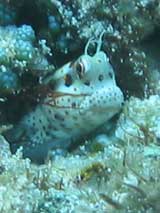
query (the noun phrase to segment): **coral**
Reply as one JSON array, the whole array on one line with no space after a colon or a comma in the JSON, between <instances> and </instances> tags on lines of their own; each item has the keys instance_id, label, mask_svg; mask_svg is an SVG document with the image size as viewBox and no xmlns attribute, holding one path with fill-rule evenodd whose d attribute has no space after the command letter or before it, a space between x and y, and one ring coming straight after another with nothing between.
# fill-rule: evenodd
<instances>
[{"instance_id":1,"label":"coral","mask_svg":"<svg viewBox=\"0 0 160 213\"><path fill-rule=\"evenodd\" d=\"M34 1L20 1L12 0L1 3L2 7L0 11L2 15L6 9L11 21L4 23L5 27L1 27L0 32L2 39L2 44L5 46L0 47L0 61L8 72L1 74L2 78L1 82L3 86L0 92L0 96L4 98L3 103L8 99L7 105L13 97L9 95L13 93L16 102L21 102L17 93L26 96L28 103L31 101L27 98L30 94L34 94L35 87L41 85L41 79L51 71L53 70L53 63L57 68L69 61L76 58L81 55L84 48L85 42L92 37L96 39L103 30L105 30L105 34L103 42L103 49L107 54L114 69L116 76L117 83L123 91L126 97L133 95L143 97L159 91L156 74L157 72L159 77L159 71L154 71L159 69L151 67L150 62L154 57L153 53L147 45L147 39L155 40L152 36L157 36L160 16L159 11L159 3L157 0L149 1L135 0L131 2L125 1L92 1L61 1L57 0L47 1L42 0ZM9 80L11 83L6 82L9 73L11 73ZM94 48L91 44L89 52L92 52ZM37 99L37 92L32 99ZM49 54L46 54L46 50L49 50ZM12 23L12 26L5 26ZM52 52L54 57L50 57ZM158 47L155 44L155 49ZM12 88L12 81L14 83Z\"/></svg>"},{"instance_id":2,"label":"coral","mask_svg":"<svg viewBox=\"0 0 160 213\"><path fill-rule=\"evenodd\" d=\"M124 109L119 119L116 130L116 135L118 139L102 135L96 136L95 140L102 146L93 148L93 139L87 142L72 153L62 156L55 152L51 156L43 165L33 165L29 159L23 159L21 149L14 155L11 154L7 141L1 136L0 139L0 196L1 203L0 210L6 213L10 212L17 213L22 212L58 212L101 212L142 212L152 213L160 211L159 198L159 194L160 186L159 182L160 174L159 168L160 164L159 131L159 96L153 96L143 100L132 97L129 101L125 103ZM10 127L2 126L1 132Z\"/></svg>"},{"instance_id":3,"label":"coral","mask_svg":"<svg viewBox=\"0 0 160 213\"><path fill-rule=\"evenodd\" d=\"M153 155L146 155L146 147L142 143L140 146L136 144L125 143L125 147L118 144L107 144L104 150L94 154L87 151L85 146L77 150L77 154L71 154L64 157L56 155L52 161L48 161L43 165L34 165L27 159L22 159L21 150L18 151L16 155L11 155L8 144L1 135L0 142L0 156L1 160L0 167L0 201L1 199L0 211L6 213L11 212L15 213L24 212L73 212L106 212L123 212L127 211L134 212L146 212L150 213L160 211L159 200L159 180L160 176L159 167L159 156L158 152Z\"/></svg>"},{"instance_id":4,"label":"coral","mask_svg":"<svg viewBox=\"0 0 160 213\"><path fill-rule=\"evenodd\" d=\"M0 68L0 87L1 95L4 94L12 93L20 88L19 85L20 87L19 83L19 80L17 76L17 75L8 68L7 68L3 65L1 65Z\"/></svg>"},{"instance_id":5,"label":"coral","mask_svg":"<svg viewBox=\"0 0 160 213\"><path fill-rule=\"evenodd\" d=\"M145 96L146 94L153 93L150 88L155 92L155 86L151 85L150 79L153 74L153 70L149 63L150 57L146 48L146 39L149 39L158 31L160 15L158 11L159 6L159 2L156 0L151 1L137 0L130 2L126 0L124 1L112 1L114 0L104 1L95 0L87 1L65 1L53 0L49 1L39 0L35 2L31 1L24 1L18 2L15 0L4 5L16 12L16 24L27 24L31 25L35 32L38 39L46 39L54 55L54 61L58 66L62 65L66 62L77 57L82 53L85 42L92 37L97 38L101 32L105 30L104 49L108 54L111 62L115 69L117 79L126 96L128 95ZM135 81L137 82L136 86L130 82ZM31 10L29 14L25 11ZM59 59L63 57L63 61Z\"/></svg>"},{"instance_id":6,"label":"coral","mask_svg":"<svg viewBox=\"0 0 160 213\"><path fill-rule=\"evenodd\" d=\"M137 42L135 41L140 41L145 37L152 33L157 23L158 15L157 7L159 4L156 0L152 1L148 1L144 2L143 0L134 1L130 2L126 0L124 1L93 1L95 0L87 1L78 1L80 0L75 1L65 2L57 0L51 0L52 4L56 6L62 18L62 21L65 27L71 27L76 28L80 38L89 38L93 36L98 36L101 31L106 30L107 34L117 39L124 40L127 44Z\"/></svg>"},{"instance_id":7,"label":"coral","mask_svg":"<svg viewBox=\"0 0 160 213\"><path fill-rule=\"evenodd\" d=\"M58 52L59 48L61 52L72 55L72 47L76 47L76 52L81 50L78 46L78 40L83 46L83 40L86 40L92 37L96 38L101 32L105 30L104 48L107 52L114 67L120 85L126 95L132 95L143 96L150 92L149 88L150 86L150 74L153 73L153 69L149 66L148 62L149 58L147 52L142 49L141 47L146 39L153 35L159 25L159 19L160 17L157 8L159 4L158 0L150 1L145 1L141 0L129 2L130 1L93 1L66 1L52 0L52 5L57 8L60 17L61 29L58 41L54 36L55 44L57 45L53 45ZM52 14L51 4L48 8L51 14ZM137 81L136 87L132 82Z\"/></svg>"},{"instance_id":8,"label":"coral","mask_svg":"<svg viewBox=\"0 0 160 213\"><path fill-rule=\"evenodd\" d=\"M141 100L137 98L133 98L133 97L127 102L126 103L118 123L118 127L116 131L116 136L120 139L124 141L128 140L128 139L134 143L136 143L136 141L141 142L146 144L146 145L150 143L157 143L160 137L160 106L159 108L160 104L159 95L154 95L156 96L151 96L147 99Z\"/></svg>"},{"instance_id":9,"label":"coral","mask_svg":"<svg viewBox=\"0 0 160 213\"><path fill-rule=\"evenodd\" d=\"M43 43L39 49L38 48L34 46L35 39L36 39L34 31L31 26L27 25L22 25L22 26L18 28L15 26L0 27L0 38L1 42L0 49L0 63L5 66L10 66L8 67L15 69L13 68L25 69L23 68L31 69L35 62L34 61L39 59L39 63L41 62L40 60L42 56L42 53L46 52L44 49L48 48L44 42ZM50 53L47 49L47 54ZM42 41L40 41L41 45ZM47 66L46 64L45 69Z\"/></svg>"},{"instance_id":10,"label":"coral","mask_svg":"<svg viewBox=\"0 0 160 213\"><path fill-rule=\"evenodd\" d=\"M24 76L26 72L30 71L31 75L42 76L48 72L49 69L51 68L47 60L44 55L51 54L49 49L46 45L45 40L39 40L39 47L34 46L36 39L34 31L31 26L26 25L22 25L22 26L18 28L15 26L0 27L0 38L1 42L0 47L0 59L1 67L0 72L1 70L0 81L2 82L1 87L2 89L0 90L1 94L9 92L17 91L22 83L21 77Z\"/></svg>"},{"instance_id":11,"label":"coral","mask_svg":"<svg viewBox=\"0 0 160 213\"><path fill-rule=\"evenodd\" d=\"M115 129L116 137L112 128L108 129L110 134L106 136L107 131L96 136L85 143L85 145L72 152L62 156L52 152L51 158L42 165L35 165L28 159L22 159L22 150L18 150L16 154L12 155L7 141L0 135L0 211L6 213L10 212L17 213L24 212L33 213L42 212L47 213L74 212L78 213L85 212L119 212L141 212L151 213L160 212L159 196L160 184L160 149L159 145L160 139L160 103L159 99L160 85L159 81L160 75L159 51L160 47L159 37L160 17L160 4L158 0L105 0L46 0L28 1L7 0L0 2L0 122L5 125L0 126L0 134L13 127L9 124L16 122L28 111L28 105L32 104L33 109L45 97L48 91L42 83L44 77L52 72L55 64L57 68L81 55L85 45L89 38L97 39L104 29L103 49L107 54L115 72L117 85L122 89L127 99ZM95 48L94 44L88 49L88 53L93 53ZM142 100L136 97L143 97Z\"/></svg>"},{"instance_id":12,"label":"coral","mask_svg":"<svg viewBox=\"0 0 160 213\"><path fill-rule=\"evenodd\" d=\"M31 212L35 209L36 203L40 198L41 194L40 192L35 186L32 182L31 179L30 171L31 167L29 160L22 160L21 157L20 153L15 156L12 157L10 152L9 149L8 143L6 142L2 136L0 138L0 144L1 148L0 157L1 158L0 167L0 200L1 200L0 209L1 212L22 212L20 211L27 212ZM29 191L30 189L30 193L28 193ZM33 197L35 198L33 201Z\"/></svg>"},{"instance_id":13,"label":"coral","mask_svg":"<svg viewBox=\"0 0 160 213\"><path fill-rule=\"evenodd\" d=\"M0 89L0 95L1 99L0 102L0 109L3 113L6 121L10 117L15 117L14 108L17 107L17 103L20 106L22 102L24 103L23 97L28 103L28 107L24 107L24 109L29 110L29 106L35 104L40 99L39 90L37 93L37 89L41 84L41 79L50 72L53 72L55 66L49 62L47 57L51 57L51 50L47 45L45 39L37 40L34 31L31 26L27 25L23 25L17 28L15 25L10 25L8 26L0 26ZM12 103L12 108L13 110L7 109L10 104L10 100ZM22 111L16 108L17 115ZM15 100L12 102L13 98ZM13 122L13 118L11 122Z\"/></svg>"}]
</instances>

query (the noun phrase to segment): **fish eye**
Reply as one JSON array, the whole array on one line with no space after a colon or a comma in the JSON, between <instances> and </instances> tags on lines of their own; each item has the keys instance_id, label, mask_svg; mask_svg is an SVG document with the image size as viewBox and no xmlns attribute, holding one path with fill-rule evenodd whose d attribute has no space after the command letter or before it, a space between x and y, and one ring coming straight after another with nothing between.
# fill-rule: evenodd
<instances>
[{"instance_id":1,"label":"fish eye","mask_svg":"<svg viewBox=\"0 0 160 213\"><path fill-rule=\"evenodd\" d=\"M78 76L81 80L85 72L85 68L83 63L82 62L78 62L76 65L76 71L78 75Z\"/></svg>"}]
</instances>

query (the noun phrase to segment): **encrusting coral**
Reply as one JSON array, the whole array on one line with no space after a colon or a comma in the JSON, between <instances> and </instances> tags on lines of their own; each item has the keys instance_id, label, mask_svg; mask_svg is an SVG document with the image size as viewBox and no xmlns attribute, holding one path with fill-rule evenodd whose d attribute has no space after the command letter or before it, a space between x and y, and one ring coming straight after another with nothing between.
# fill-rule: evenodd
<instances>
[{"instance_id":1,"label":"encrusting coral","mask_svg":"<svg viewBox=\"0 0 160 213\"><path fill-rule=\"evenodd\" d=\"M106 212L122 212L126 211L135 212L135 211L152 213L160 211L159 200L159 192L160 186L158 181L160 177L159 166L159 153L146 154L148 146L141 143L133 143L129 141L125 144L117 143L111 143L105 146L104 150L93 154L87 151L87 147L93 143L87 142L85 146L78 148L77 153L69 154L65 157L55 155L51 161L49 160L43 165L33 165L29 159L23 159L20 149L15 156L11 154L7 143L1 135L0 164L0 200L2 205L0 205L0 211L6 213L11 212L15 213L26 212L65 212L90 212L97 211L101 213Z\"/></svg>"},{"instance_id":2,"label":"encrusting coral","mask_svg":"<svg viewBox=\"0 0 160 213\"><path fill-rule=\"evenodd\" d=\"M118 127L116 131L116 136L120 139L124 141L128 138L134 142L134 144L136 140L140 142L144 143L149 146L149 143L156 143L160 138L160 99L158 95L153 95L155 96L151 96L147 99L141 100L137 98L132 97L128 102L126 102L125 106L121 115L118 123Z\"/></svg>"}]
</instances>

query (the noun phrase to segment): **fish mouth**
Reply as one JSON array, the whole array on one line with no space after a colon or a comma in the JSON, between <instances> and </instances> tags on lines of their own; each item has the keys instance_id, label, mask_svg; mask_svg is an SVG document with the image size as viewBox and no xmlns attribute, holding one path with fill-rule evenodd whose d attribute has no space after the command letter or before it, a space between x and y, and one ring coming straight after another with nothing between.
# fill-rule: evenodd
<instances>
[{"instance_id":1,"label":"fish mouth","mask_svg":"<svg viewBox=\"0 0 160 213\"><path fill-rule=\"evenodd\" d=\"M47 97L42 104L45 105L51 106L52 107L66 109L81 109L81 108L77 102L79 102L79 103L83 101L83 98L84 100L87 96L91 96L90 95L86 93L76 94L69 93L57 92L51 92L53 93L49 93ZM67 105L62 104L58 103L60 104L57 103L59 98L64 98L65 101L66 98L71 99L70 103ZM73 97L73 101L72 99Z\"/></svg>"},{"instance_id":2,"label":"fish mouth","mask_svg":"<svg viewBox=\"0 0 160 213\"><path fill-rule=\"evenodd\" d=\"M71 93L57 92L50 92L48 95L48 97L56 98L66 96L79 97L83 96L81 97L85 96L89 96L91 94L85 93L81 93L77 94Z\"/></svg>"}]
</instances>

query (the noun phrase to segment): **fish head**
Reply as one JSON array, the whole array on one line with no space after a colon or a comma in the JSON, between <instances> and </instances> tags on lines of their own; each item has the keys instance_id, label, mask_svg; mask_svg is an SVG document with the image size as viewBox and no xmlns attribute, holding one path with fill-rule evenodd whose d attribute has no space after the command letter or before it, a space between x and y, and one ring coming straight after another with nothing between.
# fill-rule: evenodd
<instances>
[{"instance_id":1,"label":"fish head","mask_svg":"<svg viewBox=\"0 0 160 213\"><path fill-rule=\"evenodd\" d=\"M47 155L48 150L55 149L68 149L73 143L73 142L77 144L79 139L83 139L96 129L101 125L110 120L114 115L120 111L124 100L122 90L116 85L115 75L112 66L106 53L100 49L101 45L101 40L100 38L95 54L91 55L88 52L88 43L86 46L84 54L77 59L66 64L57 70L51 75L45 78L42 83L50 86L50 89L45 98L39 104L34 111L24 117L16 129L14 130L15 136L11 133L7 140L12 141L12 148L13 152L21 145L16 142L20 141L24 149L23 153L25 157L29 157L32 159L44 159L45 155Z\"/></svg>"},{"instance_id":2,"label":"fish head","mask_svg":"<svg viewBox=\"0 0 160 213\"><path fill-rule=\"evenodd\" d=\"M90 55L86 53L82 55L76 60L65 65L61 68L56 71L51 79L54 84L54 91L51 98L52 105L57 106L61 108L66 108L74 110L74 109L82 115L83 114L89 119L89 115L93 117L101 118L98 123L104 122L104 116L103 112L107 114L107 119L119 111L122 105L123 101L123 94L119 87L116 84L115 75L106 53L103 51L97 51L94 55ZM76 111L72 111L73 113Z\"/></svg>"}]
</instances>

